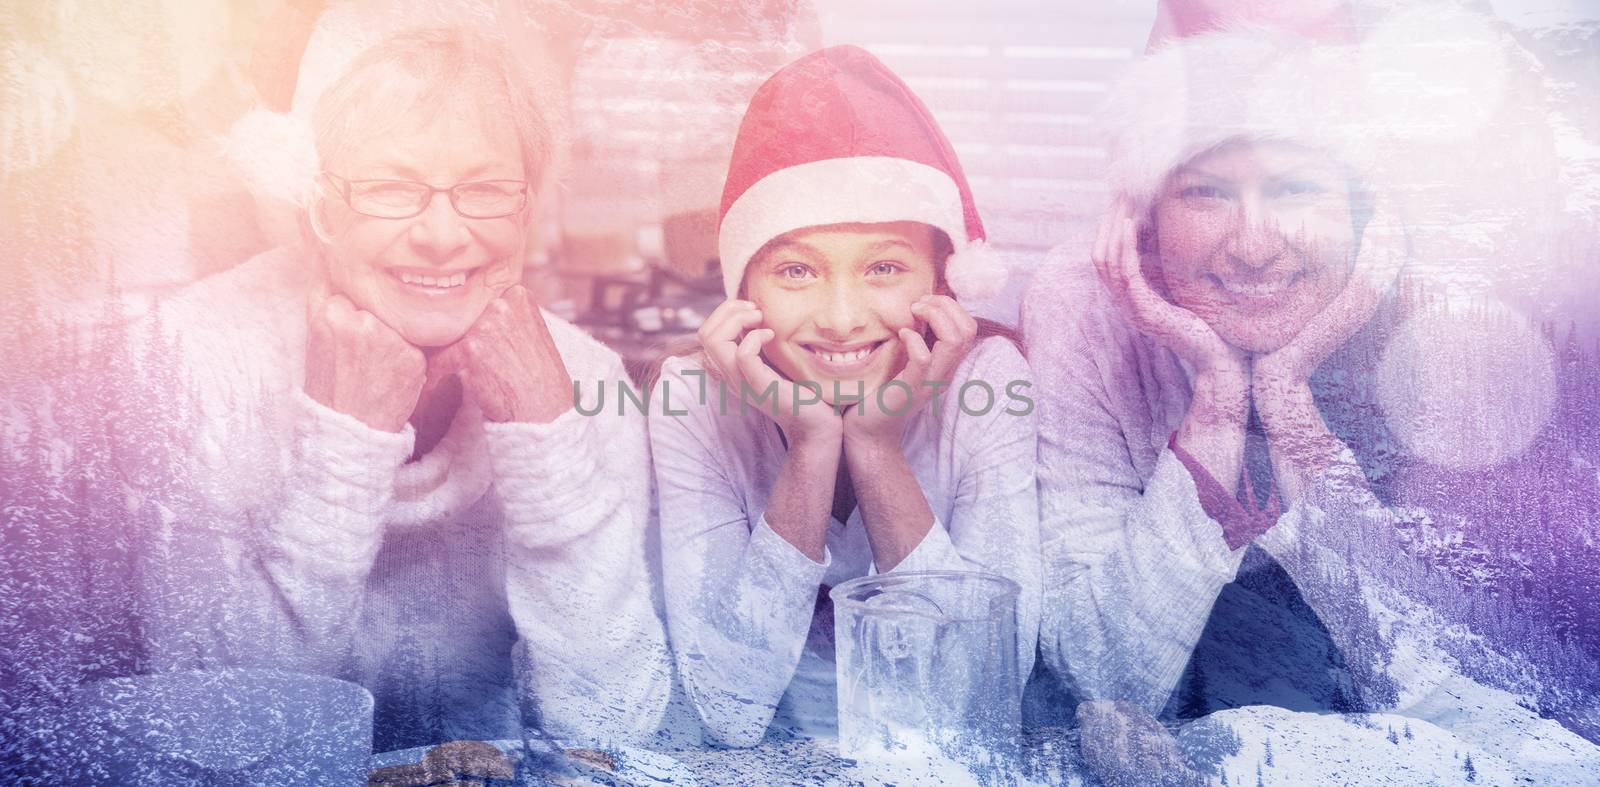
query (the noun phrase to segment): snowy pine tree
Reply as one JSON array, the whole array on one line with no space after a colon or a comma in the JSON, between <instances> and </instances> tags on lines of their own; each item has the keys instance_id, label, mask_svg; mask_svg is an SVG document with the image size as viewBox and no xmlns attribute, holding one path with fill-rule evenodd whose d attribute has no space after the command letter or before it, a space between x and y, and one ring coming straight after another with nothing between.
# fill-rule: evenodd
<instances>
[{"instance_id":1,"label":"snowy pine tree","mask_svg":"<svg viewBox=\"0 0 1600 787\"><path fill-rule=\"evenodd\" d=\"M1210 712L1209 701L1207 694L1208 690L1204 667L1201 660L1196 660L1193 664L1192 672L1183 687L1183 699L1178 712L1179 718L1188 719L1198 719L1205 716Z\"/></svg>"}]
</instances>

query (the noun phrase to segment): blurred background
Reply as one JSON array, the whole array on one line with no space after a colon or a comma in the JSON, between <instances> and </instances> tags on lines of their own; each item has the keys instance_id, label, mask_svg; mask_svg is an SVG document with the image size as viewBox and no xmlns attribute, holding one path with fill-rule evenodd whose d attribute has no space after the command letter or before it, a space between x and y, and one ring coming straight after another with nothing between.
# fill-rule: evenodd
<instances>
[{"instance_id":1,"label":"blurred background","mask_svg":"<svg viewBox=\"0 0 1600 787\"><path fill-rule=\"evenodd\" d=\"M852 42L871 50L902 76L928 105L954 145L970 179L990 237L1018 272L994 316L1008 317L1029 271L1049 248L1081 234L1108 202L1101 176L1103 155L1091 119L1111 80L1142 50L1156 11L1150 2L944 2L820 0L795 7L787 35L756 45L691 40L666 44L645 36L600 42L579 65L574 82L575 143L561 218L568 260L586 272L594 262L626 268L657 257L678 275L695 276L715 266L715 223L723 176L745 103L768 74L798 55L821 46ZM623 239L590 258L570 242L588 243L590 232Z\"/></svg>"},{"instance_id":2,"label":"blurred background","mask_svg":"<svg viewBox=\"0 0 1600 787\"><path fill-rule=\"evenodd\" d=\"M662 339L688 334L721 298L714 272L716 211L732 141L747 100L768 74L807 51L838 43L862 44L900 73L931 109L961 155L991 238L1013 271L1006 293L973 309L1011 323L1030 275L1051 248L1081 255L1108 200L1094 114L1113 80L1143 51L1156 14L1155 0L916 0L767 0L631 3L602 0L275 0L201 4L182 0L50 0L4 6L0 61L0 209L3 213L0 292L66 325L84 325L111 312L136 318L163 294L293 238L297 214L264 198L249 169L272 166L270 151L240 151L229 135L251 110L286 112L340 60L329 54L379 30L468 19L541 36L570 75L571 153L541 195L541 227L528 278L550 310L579 321L632 360L645 359ZM1481 30L1440 29L1429 55L1433 68L1484 68L1485 95L1441 99L1450 128L1439 139L1406 152L1419 258L1445 297L1507 304L1537 320L1563 314L1591 329L1588 304L1600 290L1594 228L1600 207L1600 13L1588 3L1547 0L1459 4L1494 16L1488 51ZM1369 0L1353 6L1374 37L1383 35L1382 18L1416 3Z\"/></svg>"},{"instance_id":3,"label":"blurred background","mask_svg":"<svg viewBox=\"0 0 1600 787\"><path fill-rule=\"evenodd\" d=\"M529 276L548 307L590 328L633 360L666 336L690 332L721 297L715 276L717 206L735 132L748 99L768 74L807 51L846 41L866 46L899 71L935 112L967 168L995 243L1024 275L1047 249L1072 237L1105 204L1091 114L1111 79L1141 50L1155 12L1153 3L902 2L610 3L418 2L355 0L198 4L169 0L65 0L4 9L3 158L5 233L0 263L17 271L3 285L67 325L85 325L106 314L106 297L115 291L118 311L135 318L164 294L295 237L293 209L263 204L248 163L229 153L229 134L250 109L289 110L296 87L311 84L353 33L488 14L540 29L570 72L571 154L542 196L542 229ZM992 313L1013 313L1023 274Z\"/></svg>"}]
</instances>

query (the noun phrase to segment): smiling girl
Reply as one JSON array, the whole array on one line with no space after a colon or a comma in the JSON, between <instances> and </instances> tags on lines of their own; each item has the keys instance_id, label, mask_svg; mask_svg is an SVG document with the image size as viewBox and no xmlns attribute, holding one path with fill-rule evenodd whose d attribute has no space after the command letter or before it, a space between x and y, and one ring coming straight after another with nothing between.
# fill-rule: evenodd
<instances>
[{"instance_id":1,"label":"smiling girl","mask_svg":"<svg viewBox=\"0 0 1600 787\"><path fill-rule=\"evenodd\" d=\"M1024 676L1033 662L1039 588L1033 422L1027 367L1015 343L974 319L952 296L952 285L970 295L984 282L983 230L955 155L921 103L885 66L858 47L836 47L809 55L780 71L758 90L741 126L724 195L719 241L727 300L700 329L701 353L666 360L652 401L685 402L685 413L660 407L650 421L660 500L668 625L684 685L710 737L727 745L753 746L772 727L803 735L831 734L836 725L831 586L869 573L933 569L985 570L1019 583L1018 659Z\"/></svg>"}]
</instances>

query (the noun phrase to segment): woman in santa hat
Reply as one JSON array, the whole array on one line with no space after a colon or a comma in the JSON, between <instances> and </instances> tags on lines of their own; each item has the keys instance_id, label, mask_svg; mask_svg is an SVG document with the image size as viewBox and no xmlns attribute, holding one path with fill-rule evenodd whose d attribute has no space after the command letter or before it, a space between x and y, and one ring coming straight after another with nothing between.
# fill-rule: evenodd
<instances>
[{"instance_id":1,"label":"woman in santa hat","mask_svg":"<svg viewBox=\"0 0 1600 787\"><path fill-rule=\"evenodd\" d=\"M1431 601L1462 594L1427 572L1399 533L1418 525L1424 512L1385 505L1367 481L1393 465L1390 425L1372 398L1374 363L1404 310L1396 283L1408 244L1384 197L1374 160L1385 119L1363 108L1362 54L1336 4L1321 4L1319 14L1229 28L1202 7L1167 3L1150 52L1115 89L1109 101L1110 175L1116 199L1099 230L1088 264L1062 259L1042 270L1023 304L1029 359L1041 387L1039 477L1047 597L1041 625L1042 658L1074 700L1117 700L1145 713L1186 719L1246 704L1326 711L1400 711L1451 729L1467 718L1464 737L1509 760L1523 753L1521 736L1502 732L1535 724L1566 748L1576 737L1468 678L1445 649L1482 646L1453 638L1441 625L1412 625L1435 615L1412 591ZM1099 728L1105 705L1093 702L1078 711L1088 730ZM1402 653L1428 666L1396 668Z\"/></svg>"},{"instance_id":2,"label":"woman in santa hat","mask_svg":"<svg viewBox=\"0 0 1600 787\"><path fill-rule=\"evenodd\" d=\"M652 395L651 438L659 488L666 604L670 637L687 693L711 738L728 745L753 746L771 726L802 735L831 734L836 725L831 586L870 573L945 569L989 571L1018 582L1018 656L1023 676L1033 664L1039 592L1038 537L1034 483L1035 432L1027 367L1014 337L970 315L953 297L995 288L999 267L983 246L984 232L958 160L924 106L894 74L868 52L847 45L814 52L779 71L756 92L740 128L723 196L719 243L727 297L699 331L700 351L665 361Z\"/></svg>"},{"instance_id":3,"label":"woman in santa hat","mask_svg":"<svg viewBox=\"0 0 1600 787\"><path fill-rule=\"evenodd\" d=\"M584 415L573 408L573 380L625 380L620 358L577 328L543 311L520 281L536 215L532 197L560 145L560 85L489 31L466 26L397 31L359 47L336 35L303 62L331 68L321 89L296 91L304 112L275 119L285 138L256 141L287 147L299 134L309 153L300 177L305 238L186 288L161 306L157 350L186 396L179 464L200 494L158 498L178 515L141 571L148 656L157 669L263 666L335 675L362 683L375 695L374 745L384 751L460 739L516 738L528 721L567 739L605 741L645 737L655 731L671 689L664 629L652 602L645 548L650 522L648 451L643 418ZM604 620L603 637L586 628Z\"/></svg>"}]
</instances>

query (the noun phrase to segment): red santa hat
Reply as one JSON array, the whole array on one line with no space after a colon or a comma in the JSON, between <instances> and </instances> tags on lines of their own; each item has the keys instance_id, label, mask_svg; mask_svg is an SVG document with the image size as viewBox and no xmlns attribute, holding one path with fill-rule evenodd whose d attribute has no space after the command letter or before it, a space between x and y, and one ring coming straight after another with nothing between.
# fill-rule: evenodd
<instances>
[{"instance_id":1,"label":"red santa hat","mask_svg":"<svg viewBox=\"0 0 1600 787\"><path fill-rule=\"evenodd\" d=\"M1161 0L1146 56L1131 66L1111 91L1099 120L1108 137L1108 179L1114 191L1130 196L1140 206L1149 204L1176 166L1231 140L1281 140L1320 150L1350 169L1357 180L1371 187L1393 178L1389 172L1407 145L1424 144L1478 124L1498 99L1493 87L1504 59L1501 41L1487 17L1447 4L1426 4L1390 12L1361 24L1356 8L1341 0L1288 4L1255 0Z\"/></svg>"},{"instance_id":2,"label":"red santa hat","mask_svg":"<svg viewBox=\"0 0 1600 787\"><path fill-rule=\"evenodd\" d=\"M810 54L781 69L757 90L740 125L722 198L719 249L726 294L736 298L749 260L770 240L795 229L832 224L914 221L933 226L947 235L955 251L945 263L945 280L959 298L983 298L997 293L1003 286L1007 270L985 243L985 232L964 173L952 147L922 102L895 74L869 52L854 46L836 46Z\"/></svg>"}]
</instances>

